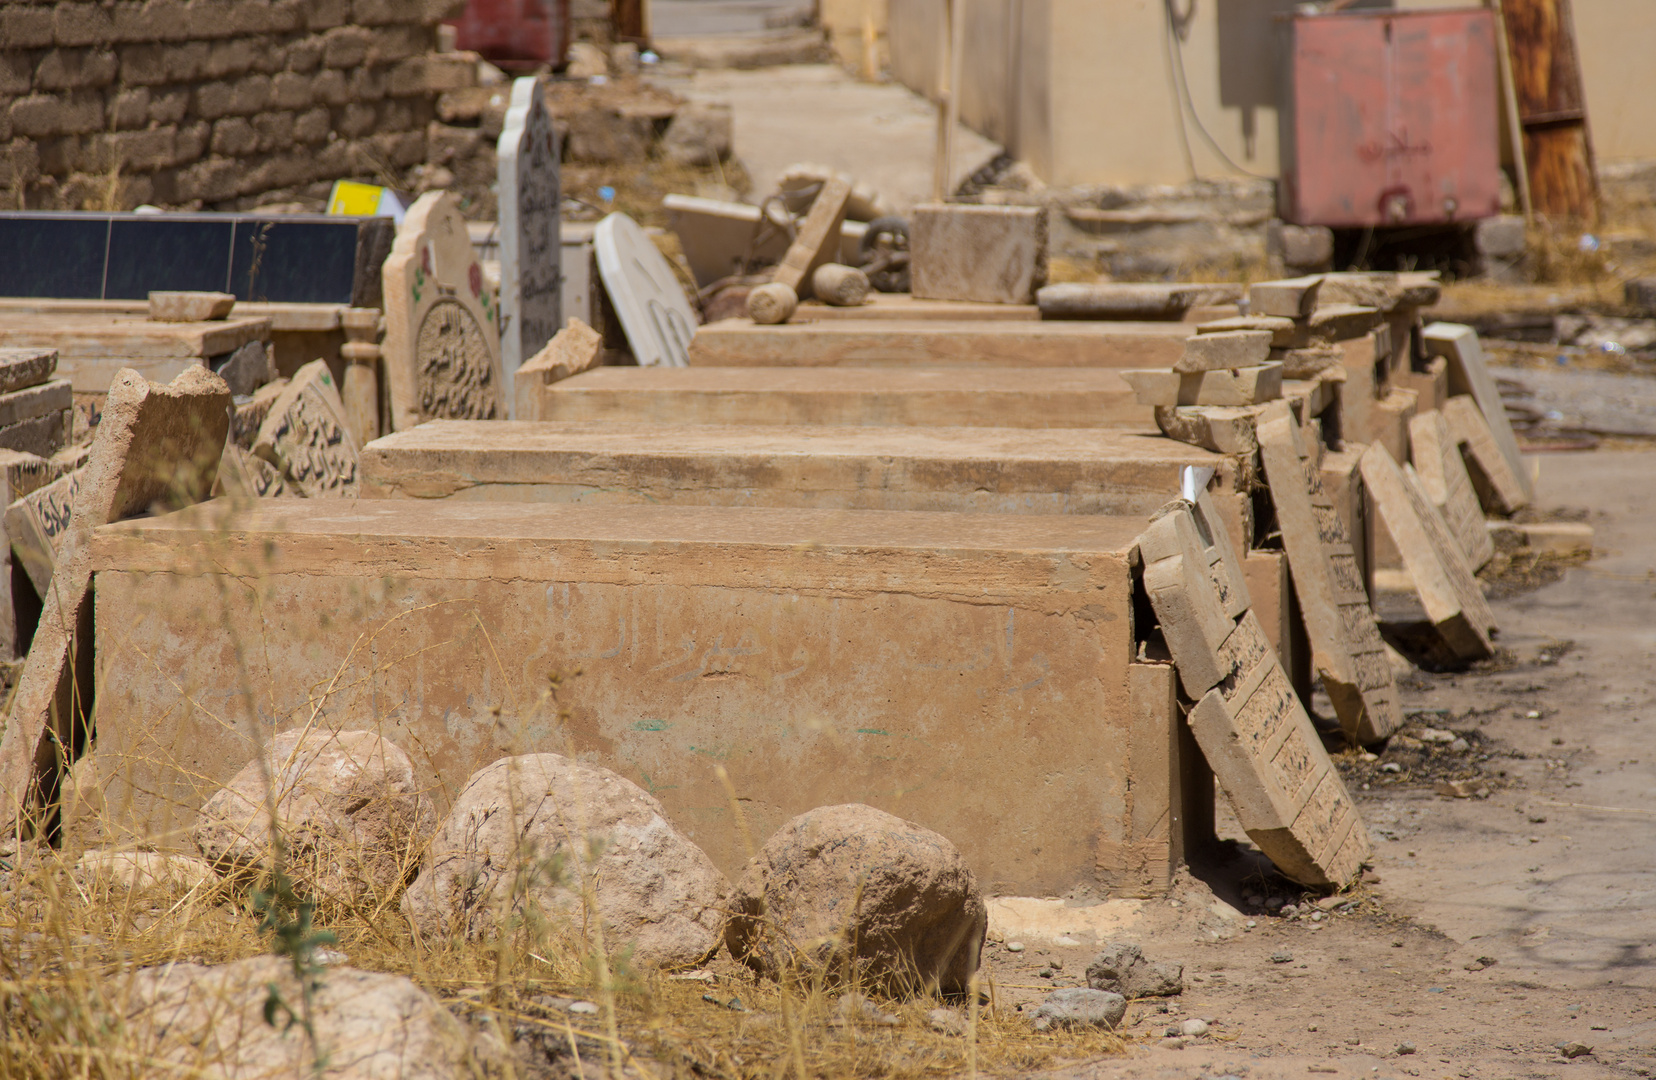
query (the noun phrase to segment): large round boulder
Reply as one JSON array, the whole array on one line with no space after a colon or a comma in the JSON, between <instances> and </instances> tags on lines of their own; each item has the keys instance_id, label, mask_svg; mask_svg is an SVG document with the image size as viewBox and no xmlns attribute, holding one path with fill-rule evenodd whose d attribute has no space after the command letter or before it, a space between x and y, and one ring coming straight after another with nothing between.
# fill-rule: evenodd
<instances>
[{"instance_id":1,"label":"large round boulder","mask_svg":"<svg viewBox=\"0 0 1656 1080\"><path fill-rule=\"evenodd\" d=\"M418 866L420 853L437 817L429 800L417 790L411 762L401 748L370 731L286 731L272 738L261 761L252 761L204 805L192 830L192 839L204 857L222 872L255 872L272 866L275 852L271 831L271 797L274 793L275 819L284 843L283 866L301 893L326 903L374 907L394 900Z\"/></svg>"},{"instance_id":2,"label":"large round boulder","mask_svg":"<svg viewBox=\"0 0 1656 1080\"><path fill-rule=\"evenodd\" d=\"M775 979L789 966L821 967L836 979L855 973L863 983L893 992L934 989L952 993L965 989L978 965L987 928L987 911L976 882L953 843L937 833L863 804L820 807L787 822L749 863L738 886L725 939L732 955L760 974Z\"/></svg>"},{"instance_id":3,"label":"large round boulder","mask_svg":"<svg viewBox=\"0 0 1656 1080\"><path fill-rule=\"evenodd\" d=\"M668 968L697 965L719 947L730 885L706 854L667 821L661 804L641 788L609 770L553 754L533 754L498 760L470 777L432 841L424 868L403 898L403 911L422 935L481 937L532 910L579 925L586 921L584 880L593 891L609 949L620 953L631 947L633 961L641 965Z\"/></svg>"},{"instance_id":4,"label":"large round boulder","mask_svg":"<svg viewBox=\"0 0 1656 1080\"><path fill-rule=\"evenodd\" d=\"M288 958L265 956L218 966L179 963L137 971L122 996L128 1049L157 1074L236 1080L276 1077L317 1077L321 1080L449 1080L502 1075L505 1053L497 1041L480 1036L446 1010L440 1002L406 978L342 967L328 967L314 989L310 1013L314 1046L301 1024L287 1024L287 1015L305 1016L301 988ZM267 1023L273 992L277 1003Z\"/></svg>"}]
</instances>

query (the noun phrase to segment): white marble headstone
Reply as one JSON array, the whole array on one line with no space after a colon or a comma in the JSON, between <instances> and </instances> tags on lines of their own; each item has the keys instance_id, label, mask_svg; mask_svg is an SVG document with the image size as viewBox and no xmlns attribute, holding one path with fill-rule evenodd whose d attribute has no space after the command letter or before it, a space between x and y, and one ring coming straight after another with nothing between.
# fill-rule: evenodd
<instances>
[{"instance_id":1,"label":"white marble headstone","mask_svg":"<svg viewBox=\"0 0 1656 1080\"><path fill-rule=\"evenodd\" d=\"M697 327L697 318L670 264L631 217L614 212L599 222L595 230L594 241L600 276L639 366L688 366L688 347Z\"/></svg>"},{"instance_id":2,"label":"white marble headstone","mask_svg":"<svg viewBox=\"0 0 1656 1080\"><path fill-rule=\"evenodd\" d=\"M560 189L559 158L551 116L545 104L544 85L540 78L525 77L514 80L509 107L498 143L498 185L500 252L501 366L508 386L518 366L541 350L561 326L561 254L559 217Z\"/></svg>"}]
</instances>

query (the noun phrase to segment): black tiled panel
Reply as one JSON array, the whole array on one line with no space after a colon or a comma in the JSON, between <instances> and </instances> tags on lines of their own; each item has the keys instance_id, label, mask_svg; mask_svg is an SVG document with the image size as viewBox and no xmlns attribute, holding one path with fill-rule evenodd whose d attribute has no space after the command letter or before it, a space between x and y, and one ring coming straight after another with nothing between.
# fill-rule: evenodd
<instances>
[{"instance_id":1,"label":"black tiled panel","mask_svg":"<svg viewBox=\"0 0 1656 1080\"><path fill-rule=\"evenodd\" d=\"M294 221L242 219L236 224L235 251L230 291L243 300L352 304L359 230L357 219L341 218L333 221L305 220Z\"/></svg>"},{"instance_id":2,"label":"black tiled panel","mask_svg":"<svg viewBox=\"0 0 1656 1080\"><path fill-rule=\"evenodd\" d=\"M109 228L108 218L100 216L41 214L0 214L0 296L37 298L98 299L102 297L104 258Z\"/></svg>"},{"instance_id":3,"label":"black tiled panel","mask_svg":"<svg viewBox=\"0 0 1656 1080\"><path fill-rule=\"evenodd\" d=\"M112 219L104 299L142 300L152 291L227 291L233 220L165 215L120 215Z\"/></svg>"}]
</instances>

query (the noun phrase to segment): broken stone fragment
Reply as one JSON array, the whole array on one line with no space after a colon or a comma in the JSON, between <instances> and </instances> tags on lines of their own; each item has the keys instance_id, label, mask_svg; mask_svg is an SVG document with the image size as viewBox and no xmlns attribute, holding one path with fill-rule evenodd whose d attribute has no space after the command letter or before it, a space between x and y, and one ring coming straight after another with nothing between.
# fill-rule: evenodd
<instances>
[{"instance_id":1,"label":"broken stone fragment","mask_svg":"<svg viewBox=\"0 0 1656 1080\"><path fill-rule=\"evenodd\" d=\"M1173 371L1181 373L1194 373L1251 367L1266 363L1271 353L1272 333L1261 328L1197 334L1185 343L1184 354L1173 366Z\"/></svg>"},{"instance_id":2,"label":"broken stone fragment","mask_svg":"<svg viewBox=\"0 0 1656 1080\"><path fill-rule=\"evenodd\" d=\"M150 292L148 300L150 321L162 322L193 323L223 320L229 316L236 302L235 295L219 292Z\"/></svg>"},{"instance_id":3,"label":"broken stone fragment","mask_svg":"<svg viewBox=\"0 0 1656 1080\"><path fill-rule=\"evenodd\" d=\"M1126 999L1121 994L1089 988L1066 988L1049 993L1032 1015L1036 1031L1044 1032L1058 1028L1091 1027L1113 1029L1119 1025L1126 1012Z\"/></svg>"},{"instance_id":4,"label":"broken stone fragment","mask_svg":"<svg viewBox=\"0 0 1656 1080\"><path fill-rule=\"evenodd\" d=\"M1220 334L1242 331L1263 331L1271 334L1271 343L1274 348L1286 347L1293 339L1298 327L1295 320L1283 317L1247 315L1201 323L1197 327L1197 335Z\"/></svg>"},{"instance_id":5,"label":"broken stone fragment","mask_svg":"<svg viewBox=\"0 0 1656 1080\"><path fill-rule=\"evenodd\" d=\"M1192 407L1156 406L1153 413L1159 430L1168 438L1220 453L1249 455L1258 450L1256 423L1262 407Z\"/></svg>"},{"instance_id":6,"label":"broken stone fragment","mask_svg":"<svg viewBox=\"0 0 1656 1080\"><path fill-rule=\"evenodd\" d=\"M1300 319L1307 318L1316 310L1318 295L1322 282L1322 276L1309 276L1299 278L1257 283L1250 286L1248 314Z\"/></svg>"},{"instance_id":7,"label":"broken stone fragment","mask_svg":"<svg viewBox=\"0 0 1656 1080\"><path fill-rule=\"evenodd\" d=\"M1123 370L1120 374L1132 387L1140 404L1159 406L1244 406L1280 399L1282 390L1282 365L1268 363L1255 366L1184 373L1174 370Z\"/></svg>"},{"instance_id":8,"label":"broken stone fragment","mask_svg":"<svg viewBox=\"0 0 1656 1080\"><path fill-rule=\"evenodd\" d=\"M1086 969L1088 984L1092 989L1113 992L1128 998L1156 997L1177 995L1183 992L1182 964L1150 962L1136 944L1117 942L1108 945L1096 955Z\"/></svg>"},{"instance_id":9,"label":"broken stone fragment","mask_svg":"<svg viewBox=\"0 0 1656 1080\"><path fill-rule=\"evenodd\" d=\"M58 364L58 354L56 350L33 348L0 348L0 393L10 393L43 383L55 372Z\"/></svg>"}]
</instances>

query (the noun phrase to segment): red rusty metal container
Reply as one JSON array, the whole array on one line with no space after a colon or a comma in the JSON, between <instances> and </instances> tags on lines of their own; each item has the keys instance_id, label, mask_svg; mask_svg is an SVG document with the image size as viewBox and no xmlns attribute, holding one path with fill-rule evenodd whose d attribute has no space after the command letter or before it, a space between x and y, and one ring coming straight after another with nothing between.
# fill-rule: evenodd
<instances>
[{"instance_id":1,"label":"red rusty metal container","mask_svg":"<svg viewBox=\"0 0 1656 1080\"><path fill-rule=\"evenodd\" d=\"M1446 224L1492 216L1501 212L1496 27L1488 10L1439 10L1412 12L1387 11L1291 17L1290 86L1284 105L1279 214L1295 224L1352 227Z\"/></svg>"},{"instance_id":2,"label":"red rusty metal container","mask_svg":"<svg viewBox=\"0 0 1656 1080\"><path fill-rule=\"evenodd\" d=\"M457 28L457 48L475 52L506 70L532 69L544 65L563 67L571 37L570 0L468 0L464 13L448 22Z\"/></svg>"}]
</instances>

